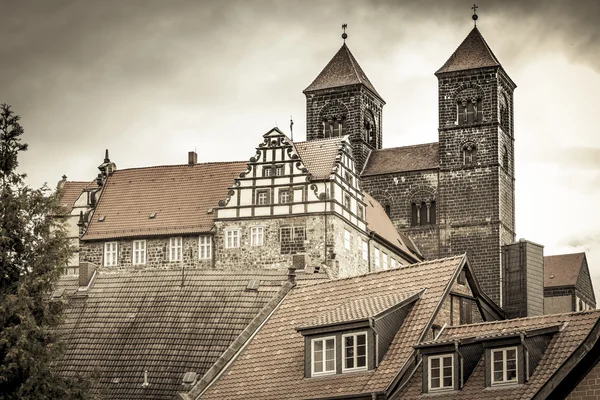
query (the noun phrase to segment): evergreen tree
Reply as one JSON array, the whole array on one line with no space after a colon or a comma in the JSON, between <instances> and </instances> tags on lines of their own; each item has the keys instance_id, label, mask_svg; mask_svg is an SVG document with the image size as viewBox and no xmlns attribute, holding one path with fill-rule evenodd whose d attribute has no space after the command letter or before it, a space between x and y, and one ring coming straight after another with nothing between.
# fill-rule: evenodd
<instances>
[{"instance_id":1,"label":"evergreen tree","mask_svg":"<svg viewBox=\"0 0 600 400\"><path fill-rule=\"evenodd\" d=\"M4 104L0 106L0 316L0 399L89 399L89 383L80 376L72 377L61 376L54 367L61 354L61 346L57 333L63 303L52 299L52 293L63 268L67 266L71 251L64 224L57 216L63 213L60 208L57 193L53 193L45 186L40 189L31 189L24 184L24 174L16 173L19 153L27 150L27 144L20 142L24 130L19 123L19 117L13 113L8 105Z\"/></svg>"}]
</instances>

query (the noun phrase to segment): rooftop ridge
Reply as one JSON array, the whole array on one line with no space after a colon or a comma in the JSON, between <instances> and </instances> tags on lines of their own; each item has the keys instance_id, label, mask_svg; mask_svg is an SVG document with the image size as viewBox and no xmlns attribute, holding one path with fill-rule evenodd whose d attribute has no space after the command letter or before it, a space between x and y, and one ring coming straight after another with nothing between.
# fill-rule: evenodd
<instances>
[{"instance_id":1,"label":"rooftop ridge","mask_svg":"<svg viewBox=\"0 0 600 400\"><path fill-rule=\"evenodd\" d=\"M535 316L514 318L512 319L500 320L484 322L480 322L471 324L451 326L447 327L444 332L448 332L454 330L480 326L484 325L487 326L491 326L506 323L511 323L524 320L532 321L533 320L538 320L548 318L558 318L570 315L589 314L598 314L600 317L600 310L588 310L586 311L574 312L570 312L550 314ZM548 322L549 325L553 322Z\"/></svg>"},{"instance_id":2,"label":"rooftop ridge","mask_svg":"<svg viewBox=\"0 0 600 400\"><path fill-rule=\"evenodd\" d=\"M411 264L404 266L392 269L377 271L368 272L363 274L351 276L352 277L337 278L326 281L318 282L313 283L315 284L319 284L344 281L355 279L358 278L363 278L369 276L373 276L378 274L391 273L395 273L411 268L415 268L420 267L426 265L438 263L462 258L466 255L464 254L460 255L441 258L433 260L429 260ZM303 285L304 288L307 285Z\"/></svg>"},{"instance_id":3,"label":"rooftop ridge","mask_svg":"<svg viewBox=\"0 0 600 400\"><path fill-rule=\"evenodd\" d=\"M127 171L137 170L154 169L176 167L191 167L203 165L231 164L238 163L247 165L248 161L210 161L212 162L197 163L192 165L188 164L168 164L151 166L135 167L119 169L113 172L116 173Z\"/></svg>"},{"instance_id":4,"label":"rooftop ridge","mask_svg":"<svg viewBox=\"0 0 600 400\"><path fill-rule=\"evenodd\" d=\"M426 143L417 144L402 146L391 147L379 149L373 151L380 152L389 150L393 150L401 148L407 148L422 147L434 145L439 143L437 140L436 142L432 142Z\"/></svg>"},{"instance_id":5,"label":"rooftop ridge","mask_svg":"<svg viewBox=\"0 0 600 400\"><path fill-rule=\"evenodd\" d=\"M572 253L555 254L551 255L545 255L544 258L555 257L570 256L574 256L585 255L585 252L576 252Z\"/></svg>"},{"instance_id":6,"label":"rooftop ridge","mask_svg":"<svg viewBox=\"0 0 600 400\"><path fill-rule=\"evenodd\" d=\"M332 141L337 141L335 140L341 141L341 140L350 135L343 135L345 136L341 136L326 138L317 138L319 139L301 141L301 142L296 141L290 142L294 144L302 144L319 142Z\"/></svg>"}]
</instances>

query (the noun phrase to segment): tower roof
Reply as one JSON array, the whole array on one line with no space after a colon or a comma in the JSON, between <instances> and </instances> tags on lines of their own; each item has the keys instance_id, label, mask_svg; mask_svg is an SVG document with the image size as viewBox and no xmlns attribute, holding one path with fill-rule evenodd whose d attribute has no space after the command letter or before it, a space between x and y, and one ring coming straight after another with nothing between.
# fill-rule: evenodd
<instances>
[{"instance_id":1,"label":"tower roof","mask_svg":"<svg viewBox=\"0 0 600 400\"><path fill-rule=\"evenodd\" d=\"M435 74L488 67L502 66L494 54L477 28L476 26L473 29L447 61Z\"/></svg>"},{"instance_id":2,"label":"tower roof","mask_svg":"<svg viewBox=\"0 0 600 400\"><path fill-rule=\"evenodd\" d=\"M339 50L316 78L304 91L305 92L337 87L359 84L363 84L365 86L378 97L383 100L379 94L375 89L345 43Z\"/></svg>"}]
</instances>

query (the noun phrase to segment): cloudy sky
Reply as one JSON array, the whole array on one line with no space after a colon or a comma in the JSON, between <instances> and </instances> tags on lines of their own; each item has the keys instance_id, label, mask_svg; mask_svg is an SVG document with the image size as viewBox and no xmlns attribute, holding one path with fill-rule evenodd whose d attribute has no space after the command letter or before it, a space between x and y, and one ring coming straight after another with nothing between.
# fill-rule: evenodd
<instances>
[{"instance_id":1,"label":"cloudy sky","mask_svg":"<svg viewBox=\"0 0 600 400\"><path fill-rule=\"evenodd\" d=\"M10 103L22 120L30 150L21 157L21 169L32 186L54 185L64 173L71 180L92 180L107 148L119 168L184 163L189 150L197 150L200 161L247 160L263 134L275 125L288 132L290 115L294 120L295 140L305 140L305 100L302 93L342 44L340 24L348 23L348 45L387 104L384 109L384 147L389 147L437 141L437 81L433 73L443 64L472 28L471 0L407 1L204 1L194 0L18 1L0 0L0 102ZM517 1L480 1L478 27L510 76L519 85L515 93L516 183L517 230L520 237L544 244L546 255L587 250L596 288L600 290L600 101L600 2L596 0L564 1L551 0Z\"/></svg>"}]
</instances>

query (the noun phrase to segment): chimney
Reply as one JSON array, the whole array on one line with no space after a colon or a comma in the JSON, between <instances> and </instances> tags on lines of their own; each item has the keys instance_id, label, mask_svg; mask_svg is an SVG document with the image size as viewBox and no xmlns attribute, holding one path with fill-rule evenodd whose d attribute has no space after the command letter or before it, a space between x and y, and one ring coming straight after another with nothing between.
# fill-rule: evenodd
<instances>
[{"instance_id":1,"label":"chimney","mask_svg":"<svg viewBox=\"0 0 600 400\"><path fill-rule=\"evenodd\" d=\"M95 264L87 262L80 262L79 267L79 285L80 289L86 288L90 283L93 277L96 270Z\"/></svg>"},{"instance_id":2,"label":"chimney","mask_svg":"<svg viewBox=\"0 0 600 400\"><path fill-rule=\"evenodd\" d=\"M288 276L288 282L295 286L296 282L296 271L294 267L290 267L289 269L288 267L288 273L287 278Z\"/></svg>"},{"instance_id":3,"label":"chimney","mask_svg":"<svg viewBox=\"0 0 600 400\"><path fill-rule=\"evenodd\" d=\"M192 165L197 164L197 154L195 151L191 151L189 152L188 153L188 165Z\"/></svg>"},{"instance_id":4,"label":"chimney","mask_svg":"<svg viewBox=\"0 0 600 400\"><path fill-rule=\"evenodd\" d=\"M63 175L61 180L57 183L57 190L62 190L67 180L67 176L65 175Z\"/></svg>"}]
</instances>

